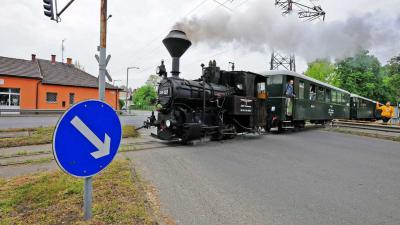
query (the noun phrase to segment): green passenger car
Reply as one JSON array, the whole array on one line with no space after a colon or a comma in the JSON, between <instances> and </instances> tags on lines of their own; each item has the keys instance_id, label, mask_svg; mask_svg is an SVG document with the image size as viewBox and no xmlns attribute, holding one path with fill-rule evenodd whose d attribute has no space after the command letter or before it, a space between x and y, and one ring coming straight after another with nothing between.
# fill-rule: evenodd
<instances>
[{"instance_id":1,"label":"green passenger car","mask_svg":"<svg viewBox=\"0 0 400 225\"><path fill-rule=\"evenodd\" d=\"M351 106L350 115L350 119L357 120L375 120L379 118L378 114L376 110L376 101L360 96L355 94L351 94L351 98L350 102Z\"/></svg>"},{"instance_id":2,"label":"green passenger car","mask_svg":"<svg viewBox=\"0 0 400 225\"><path fill-rule=\"evenodd\" d=\"M269 95L267 102L268 114L268 122L267 129L274 131L280 131L284 129L299 128L304 127L307 121L312 123L323 124L334 119L348 119L350 116L350 93L344 90L301 74L289 71L270 71L264 74L267 78L267 91ZM289 97L285 95L289 80L294 80L294 88L295 96Z\"/></svg>"}]
</instances>

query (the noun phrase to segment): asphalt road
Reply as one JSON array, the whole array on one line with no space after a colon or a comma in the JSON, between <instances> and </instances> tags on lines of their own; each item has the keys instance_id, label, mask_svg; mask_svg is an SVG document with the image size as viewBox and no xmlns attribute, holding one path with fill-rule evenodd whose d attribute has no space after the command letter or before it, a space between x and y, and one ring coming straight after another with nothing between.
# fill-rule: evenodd
<instances>
[{"instance_id":1,"label":"asphalt road","mask_svg":"<svg viewBox=\"0 0 400 225\"><path fill-rule=\"evenodd\" d=\"M42 116L6 116L0 117L0 129L21 128L33 128L43 126L43 127L50 126L55 126L60 118L60 115L46 115ZM121 123L125 125L125 124L134 125L138 127L143 125L143 121L145 121L151 114L151 112L143 111L135 111L133 116L120 116Z\"/></svg>"},{"instance_id":2,"label":"asphalt road","mask_svg":"<svg viewBox=\"0 0 400 225\"><path fill-rule=\"evenodd\" d=\"M126 154L133 159L142 176L158 189L162 211L175 219L178 224L202 224L206 225L219 224L250 224L287 225L347 225L351 224L370 225L400 225L400 144L394 142L315 130L279 135L267 135L260 138L241 138L223 143L210 143L193 146L186 146L133 152Z\"/></svg>"}]
</instances>

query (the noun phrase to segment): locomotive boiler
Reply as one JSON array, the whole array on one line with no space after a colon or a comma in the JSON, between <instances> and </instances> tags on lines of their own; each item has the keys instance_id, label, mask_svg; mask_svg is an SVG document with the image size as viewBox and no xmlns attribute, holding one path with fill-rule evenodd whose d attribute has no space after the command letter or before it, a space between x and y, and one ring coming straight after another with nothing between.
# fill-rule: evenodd
<instances>
[{"instance_id":1,"label":"locomotive boiler","mask_svg":"<svg viewBox=\"0 0 400 225\"><path fill-rule=\"evenodd\" d=\"M178 140L185 142L209 136L214 140L220 140L226 138L233 138L239 133L255 133L264 130L266 125L266 77L255 73L243 71L225 71L220 69L217 65L215 61L210 61L207 67L202 64L201 67L202 72L200 78L195 80L187 80L180 77L179 65L181 57L192 44L183 31L172 30L163 41L163 43L172 57L172 67L171 76L168 76L163 61L157 69L157 74L162 77L158 88L157 111L157 117L153 114L145 123L145 127L155 126L157 129L156 137L163 140Z\"/></svg>"}]
</instances>

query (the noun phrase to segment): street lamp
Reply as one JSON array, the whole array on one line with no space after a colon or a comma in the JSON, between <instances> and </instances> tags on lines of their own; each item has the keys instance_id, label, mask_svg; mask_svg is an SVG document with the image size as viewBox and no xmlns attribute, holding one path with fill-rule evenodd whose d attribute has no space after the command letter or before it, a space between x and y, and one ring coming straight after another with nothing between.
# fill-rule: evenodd
<instances>
[{"instance_id":1,"label":"street lamp","mask_svg":"<svg viewBox=\"0 0 400 225\"><path fill-rule=\"evenodd\" d=\"M115 86L115 82L122 82L122 80L113 80L113 86Z\"/></svg>"},{"instance_id":2,"label":"street lamp","mask_svg":"<svg viewBox=\"0 0 400 225\"><path fill-rule=\"evenodd\" d=\"M127 67L127 74L126 87L127 91L126 89L126 108L128 113L128 109L130 112L130 109L128 107L128 94L129 90L128 83L129 70L134 69L141 69L138 67Z\"/></svg>"}]
</instances>

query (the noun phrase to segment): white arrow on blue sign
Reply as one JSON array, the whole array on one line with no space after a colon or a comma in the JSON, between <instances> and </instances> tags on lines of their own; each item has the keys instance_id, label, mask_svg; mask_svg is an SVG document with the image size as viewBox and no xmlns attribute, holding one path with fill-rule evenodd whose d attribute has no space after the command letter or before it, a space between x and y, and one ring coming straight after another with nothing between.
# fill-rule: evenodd
<instances>
[{"instance_id":1,"label":"white arrow on blue sign","mask_svg":"<svg viewBox=\"0 0 400 225\"><path fill-rule=\"evenodd\" d=\"M53 140L53 154L60 168L70 175L78 177L90 177L98 173L109 165L117 153L122 137L122 127L118 115L111 106L104 102L97 100L88 100L75 105L68 110L60 119L55 130Z\"/></svg>"}]
</instances>

